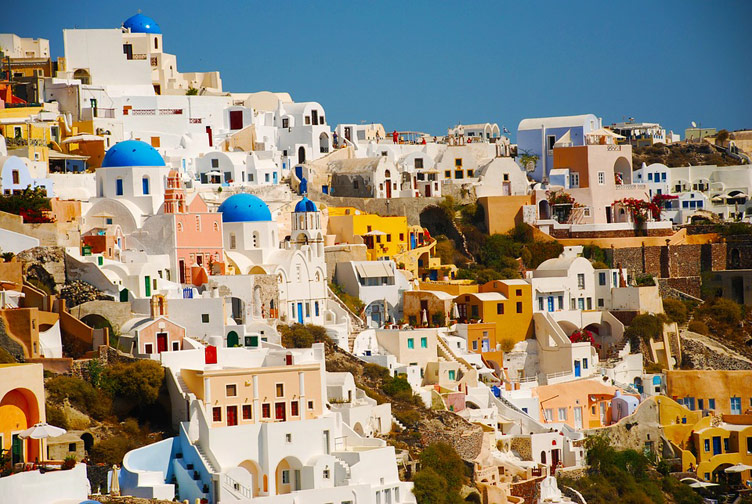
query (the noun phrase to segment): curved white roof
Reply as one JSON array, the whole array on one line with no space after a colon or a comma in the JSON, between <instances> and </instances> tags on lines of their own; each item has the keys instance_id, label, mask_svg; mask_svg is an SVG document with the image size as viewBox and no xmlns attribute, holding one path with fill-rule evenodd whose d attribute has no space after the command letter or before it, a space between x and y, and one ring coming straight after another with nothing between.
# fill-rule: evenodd
<instances>
[{"instance_id":1,"label":"curved white roof","mask_svg":"<svg viewBox=\"0 0 752 504\"><path fill-rule=\"evenodd\" d=\"M589 121L594 120L596 121L596 126L600 126L597 116L593 114L585 114L581 115L563 116L555 117L533 118L523 119L518 126L518 131L527 130L537 130L541 128L541 125L545 125L546 128L556 128L571 127L581 125L586 125Z\"/></svg>"}]
</instances>

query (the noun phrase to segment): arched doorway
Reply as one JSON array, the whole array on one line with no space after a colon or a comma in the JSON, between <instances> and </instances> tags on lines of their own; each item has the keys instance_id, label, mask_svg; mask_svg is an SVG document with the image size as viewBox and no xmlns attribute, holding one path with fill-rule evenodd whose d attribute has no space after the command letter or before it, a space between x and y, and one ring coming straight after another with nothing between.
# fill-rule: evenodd
<instances>
[{"instance_id":1,"label":"arched doorway","mask_svg":"<svg viewBox=\"0 0 752 504\"><path fill-rule=\"evenodd\" d=\"M246 460L239 464L239 468L240 467L246 470L249 474L251 482L249 486L251 490L253 497L258 497L261 492L261 470L259 466L255 461L250 460Z\"/></svg>"},{"instance_id":2,"label":"arched doorway","mask_svg":"<svg viewBox=\"0 0 752 504\"><path fill-rule=\"evenodd\" d=\"M39 406L36 396L31 390L23 388L16 388L6 393L0 401L0 416L3 420L3 424L12 428L0 430L3 438L10 441L11 458L13 463L32 461L40 456L40 441L32 439L23 440L17 434L39 422ZM9 441L4 441L7 445Z\"/></svg>"},{"instance_id":3,"label":"arched doorway","mask_svg":"<svg viewBox=\"0 0 752 504\"><path fill-rule=\"evenodd\" d=\"M320 153L328 153L329 151L329 138L327 134L323 132L320 135L319 139L320 145Z\"/></svg>"},{"instance_id":4,"label":"arched doorway","mask_svg":"<svg viewBox=\"0 0 752 504\"><path fill-rule=\"evenodd\" d=\"M302 465L298 459L294 457L286 457L279 462L275 471L276 495L287 494L301 489L301 471Z\"/></svg>"},{"instance_id":5,"label":"arched doorway","mask_svg":"<svg viewBox=\"0 0 752 504\"><path fill-rule=\"evenodd\" d=\"M364 430L360 422L356 422L354 426L353 425L353 429L358 435L362 436L365 436Z\"/></svg>"},{"instance_id":6,"label":"arched doorway","mask_svg":"<svg viewBox=\"0 0 752 504\"><path fill-rule=\"evenodd\" d=\"M628 159L622 156L617 159L614 165L614 171L616 179L616 183L627 184L631 184L632 180L632 168L631 164Z\"/></svg>"},{"instance_id":7,"label":"arched doorway","mask_svg":"<svg viewBox=\"0 0 752 504\"><path fill-rule=\"evenodd\" d=\"M548 200L541 200L538 205L538 219L543 220L550 219L550 206Z\"/></svg>"},{"instance_id":8,"label":"arched doorway","mask_svg":"<svg viewBox=\"0 0 752 504\"><path fill-rule=\"evenodd\" d=\"M91 84L91 79L90 74L87 70L83 69L79 69L74 72L73 77L75 79L76 79L80 80L82 84L86 85Z\"/></svg>"},{"instance_id":9,"label":"arched doorway","mask_svg":"<svg viewBox=\"0 0 752 504\"><path fill-rule=\"evenodd\" d=\"M87 453L88 453L91 448L93 447L94 443L94 439L92 434L88 432L84 432L80 437L84 443L84 448Z\"/></svg>"},{"instance_id":10,"label":"arched doorway","mask_svg":"<svg viewBox=\"0 0 752 504\"><path fill-rule=\"evenodd\" d=\"M234 331L230 331L227 335L227 347L229 348L238 346L239 340L238 334Z\"/></svg>"},{"instance_id":11,"label":"arched doorway","mask_svg":"<svg viewBox=\"0 0 752 504\"><path fill-rule=\"evenodd\" d=\"M302 145L298 150L298 163L303 164L301 163L305 163L306 159L306 154L305 149Z\"/></svg>"}]
</instances>

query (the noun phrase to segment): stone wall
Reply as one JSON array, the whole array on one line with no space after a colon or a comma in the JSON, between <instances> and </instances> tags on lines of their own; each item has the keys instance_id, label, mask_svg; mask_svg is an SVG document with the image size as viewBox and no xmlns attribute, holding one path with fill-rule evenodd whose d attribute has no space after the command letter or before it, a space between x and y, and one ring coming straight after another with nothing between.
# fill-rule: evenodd
<instances>
[{"instance_id":1,"label":"stone wall","mask_svg":"<svg viewBox=\"0 0 752 504\"><path fill-rule=\"evenodd\" d=\"M672 289L688 294L699 299L701 292L701 276L695 276L693 277L671 278L661 278L657 279L658 284L661 297L665 297L669 296Z\"/></svg>"},{"instance_id":2,"label":"stone wall","mask_svg":"<svg viewBox=\"0 0 752 504\"><path fill-rule=\"evenodd\" d=\"M531 441L530 437L516 437L512 439L510 446L510 450L518 454L522 460L532 461L532 454Z\"/></svg>"},{"instance_id":3,"label":"stone wall","mask_svg":"<svg viewBox=\"0 0 752 504\"><path fill-rule=\"evenodd\" d=\"M425 207L438 204L444 198L427 198L423 197L419 198L390 198L392 199L377 198L335 197L335 196L321 194L316 196L317 200L323 202L328 206L349 207L353 207L362 211L383 216L407 216L408 225L420 225L420 214Z\"/></svg>"},{"instance_id":4,"label":"stone wall","mask_svg":"<svg viewBox=\"0 0 752 504\"><path fill-rule=\"evenodd\" d=\"M23 362L25 354L23 346L9 335L6 329L5 320L0 316L0 347L4 348L9 353L16 359Z\"/></svg>"},{"instance_id":5,"label":"stone wall","mask_svg":"<svg viewBox=\"0 0 752 504\"><path fill-rule=\"evenodd\" d=\"M652 237L671 236L675 233L669 228L649 229L645 232L637 234L634 229L610 230L578 231L573 231L567 227L562 229L551 229L551 236L560 239L612 238L624 238L642 236Z\"/></svg>"},{"instance_id":6,"label":"stone wall","mask_svg":"<svg viewBox=\"0 0 752 504\"><path fill-rule=\"evenodd\" d=\"M367 261L367 249L365 244L347 244L345 245L338 245L325 247L325 258L327 269L327 273L328 281L331 282L335 276L337 263L353 261Z\"/></svg>"},{"instance_id":7,"label":"stone wall","mask_svg":"<svg viewBox=\"0 0 752 504\"><path fill-rule=\"evenodd\" d=\"M538 502L540 495L540 483L545 477L534 478L520 483L513 483L510 487L512 496L523 498L525 503L534 503Z\"/></svg>"},{"instance_id":8,"label":"stone wall","mask_svg":"<svg viewBox=\"0 0 752 504\"><path fill-rule=\"evenodd\" d=\"M83 303L69 309L68 312L73 316L80 320L89 315L98 315L109 321L115 334L119 334L119 329L128 321L132 318L131 308L130 303L124 302L105 300L95 300Z\"/></svg>"}]
</instances>

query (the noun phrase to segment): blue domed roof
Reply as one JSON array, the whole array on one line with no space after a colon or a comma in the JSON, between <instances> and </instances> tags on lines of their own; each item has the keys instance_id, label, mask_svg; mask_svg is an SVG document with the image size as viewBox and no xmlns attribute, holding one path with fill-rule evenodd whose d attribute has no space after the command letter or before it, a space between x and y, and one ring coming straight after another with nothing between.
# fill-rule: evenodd
<instances>
[{"instance_id":1,"label":"blue domed roof","mask_svg":"<svg viewBox=\"0 0 752 504\"><path fill-rule=\"evenodd\" d=\"M151 18L140 13L138 13L128 18L123 24L123 27L129 28L132 33L144 33L161 34L161 29L157 23Z\"/></svg>"},{"instance_id":2,"label":"blue domed roof","mask_svg":"<svg viewBox=\"0 0 752 504\"><path fill-rule=\"evenodd\" d=\"M223 222L251 222L272 221L271 213L267 205L258 197L254 195L246 193L240 193L230 197L219 206L218 212L222 213L222 218Z\"/></svg>"},{"instance_id":3,"label":"blue domed roof","mask_svg":"<svg viewBox=\"0 0 752 504\"><path fill-rule=\"evenodd\" d=\"M126 140L116 144L107 151L105 155L101 167L146 166L165 166L164 160L157 150L150 145L142 141L134 140Z\"/></svg>"},{"instance_id":4,"label":"blue domed roof","mask_svg":"<svg viewBox=\"0 0 752 504\"><path fill-rule=\"evenodd\" d=\"M303 197L303 199L297 203L295 207L294 212L316 212L318 211L315 203L306 197Z\"/></svg>"}]
</instances>

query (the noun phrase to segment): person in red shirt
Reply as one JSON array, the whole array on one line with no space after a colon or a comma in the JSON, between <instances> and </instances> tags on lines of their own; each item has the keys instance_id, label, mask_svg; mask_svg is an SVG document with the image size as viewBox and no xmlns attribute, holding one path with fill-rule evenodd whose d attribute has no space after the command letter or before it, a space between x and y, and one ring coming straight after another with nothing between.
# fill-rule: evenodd
<instances>
[{"instance_id":1,"label":"person in red shirt","mask_svg":"<svg viewBox=\"0 0 752 504\"><path fill-rule=\"evenodd\" d=\"M397 144L399 139L399 135L397 131L395 129L392 135L393 137L393 143Z\"/></svg>"}]
</instances>

